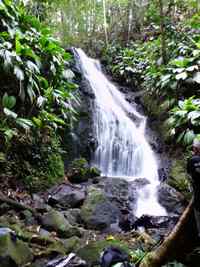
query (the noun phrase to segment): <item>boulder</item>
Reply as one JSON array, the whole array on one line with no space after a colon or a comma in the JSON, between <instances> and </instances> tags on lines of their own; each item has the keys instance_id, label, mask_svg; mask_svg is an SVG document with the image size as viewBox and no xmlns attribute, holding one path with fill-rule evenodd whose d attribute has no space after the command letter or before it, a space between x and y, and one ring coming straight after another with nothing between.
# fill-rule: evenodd
<instances>
[{"instance_id":1,"label":"boulder","mask_svg":"<svg viewBox=\"0 0 200 267\"><path fill-rule=\"evenodd\" d=\"M187 203L185 200L184 196L179 192L177 191L172 187L164 183L158 186L158 199L159 203L163 206L170 215L181 215L183 212Z\"/></svg>"},{"instance_id":2,"label":"boulder","mask_svg":"<svg viewBox=\"0 0 200 267\"><path fill-rule=\"evenodd\" d=\"M81 223L81 218L80 214L81 210L77 208L75 209L69 209L65 211L63 211L63 213L65 217L71 225L76 225Z\"/></svg>"},{"instance_id":3,"label":"boulder","mask_svg":"<svg viewBox=\"0 0 200 267\"><path fill-rule=\"evenodd\" d=\"M37 211L42 212L48 212L46 211L50 210L51 206L50 208L45 202L45 200L38 195L37 194L33 194L33 206Z\"/></svg>"},{"instance_id":4,"label":"boulder","mask_svg":"<svg viewBox=\"0 0 200 267\"><path fill-rule=\"evenodd\" d=\"M101 255L105 248L112 246L124 251L128 253L130 253L130 251L127 244L125 242L118 239L113 239L115 240L104 240L92 241L90 242L86 245L82 247L77 251L77 255L79 256L88 263L88 266L99 266L99 263Z\"/></svg>"},{"instance_id":5,"label":"boulder","mask_svg":"<svg viewBox=\"0 0 200 267\"><path fill-rule=\"evenodd\" d=\"M74 160L69 167L69 172L68 170L67 176L70 182L75 183L79 183L88 181L90 178L94 178L100 176L100 171L95 167L90 167L86 159L84 158L80 158Z\"/></svg>"},{"instance_id":6,"label":"boulder","mask_svg":"<svg viewBox=\"0 0 200 267\"><path fill-rule=\"evenodd\" d=\"M67 220L62 213L55 210L52 210L45 214L44 214L41 220L41 222L44 228L51 231L56 231L58 234L59 235L64 238L68 238L74 236L80 236L81 234L79 228L71 225Z\"/></svg>"},{"instance_id":7,"label":"boulder","mask_svg":"<svg viewBox=\"0 0 200 267\"><path fill-rule=\"evenodd\" d=\"M51 205L55 205L57 204L64 207L73 208L79 207L83 202L86 196L85 188L80 186L76 186L69 184L62 184L58 186L53 188L53 189L50 193L50 198L49 196L48 203Z\"/></svg>"},{"instance_id":8,"label":"boulder","mask_svg":"<svg viewBox=\"0 0 200 267\"><path fill-rule=\"evenodd\" d=\"M130 183L124 179L120 178L107 178L105 182L105 186L104 188L106 197L120 209L122 210L123 209L129 210L130 208L130 201L132 204L135 200L136 203L136 196L134 196L134 194L133 190L129 190L130 188Z\"/></svg>"},{"instance_id":9,"label":"boulder","mask_svg":"<svg viewBox=\"0 0 200 267\"><path fill-rule=\"evenodd\" d=\"M7 228L0 228L0 266L3 267L11 267L9 266L16 267L20 267L32 261L33 257L31 251L27 245L27 244L17 238L15 234L11 229Z\"/></svg>"},{"instance_id":10,"label":"boulder","mask_svg":"<svg viewBox=\"0 0 200 267\"><path fill-rule=\"evenodd\" d=\"M81 217L87 228L93 229L100 230L104 229L108 227L113 223L116 222L121 215L119 208L109 201L106 197L103 191L99 188L95 188L94 186L90 186L88 189L88 194L86 199L81 209Z\"/></svg>"}]
</instances>

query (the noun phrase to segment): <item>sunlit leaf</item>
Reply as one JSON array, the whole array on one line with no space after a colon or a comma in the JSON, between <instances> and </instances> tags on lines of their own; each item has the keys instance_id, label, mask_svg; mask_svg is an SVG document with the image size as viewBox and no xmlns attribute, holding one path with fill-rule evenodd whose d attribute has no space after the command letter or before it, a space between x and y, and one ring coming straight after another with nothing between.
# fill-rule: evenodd
<instances>
[{"instance_id":1,"label":"sunlit leaf","mask_svg":"<svg viewBox=\"0 0 200 267\"><path fill-rule=\"evenodd\" d=\"M22 118L18 118L16 121L17 124L26 130L30 130L30 129L33 125L32 121L27 119Z\"/></svg>"},{"instance_id":2,"label":"sunlit leaf","mask_svg":"<svg viewBox=\"0 0 200 267\"><path fill-rule=\"evenodd\" d=\"M14 73L16 76L20 81L24 80L24 73L22 69L17 66L15 66L14 69Z\"/></svg>"},{"instance_id":3,"label":"sunlit leaf","mask_svg":"<svg viewBox=\"0 0 200 267\"><path fill-rule=\"evenodd\" d=\"M196 72L193 77L193 79L195 82L200 84L200 72Z\"/></svg>"},{"instance_id":4,"label":"sunlit leaf","mask_svg":"<svg viewBox=\"0 0 200 267\"><path fill-rule=\"evenodd\" d=\"M183 72L181 73L176 75L176 79L179 80L185 80L188 76L187 72Z\"/></svg>"},{"instance_id":5,"label":"sunlit leaf","mask_svg":"<svg viewBox=\"0 0 200 267\"><path fill-rule=\"evenodd\" d=\"M3 110L6 116L16 119L18 116L16 113L7 108L4 108Z\"/></svg>"}]
</instances>

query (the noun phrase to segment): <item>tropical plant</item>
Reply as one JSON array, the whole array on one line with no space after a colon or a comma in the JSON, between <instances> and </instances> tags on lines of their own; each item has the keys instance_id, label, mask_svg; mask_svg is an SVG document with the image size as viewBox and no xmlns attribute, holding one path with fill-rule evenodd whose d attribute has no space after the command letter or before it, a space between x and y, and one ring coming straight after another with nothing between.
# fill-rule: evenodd
<instances>
[{"instance_id":1,"label":"tropical plant","mask_svg":"<svg viewBox=\"0 0 200 267\"><path fill-rule=\"evenodd\" d=\"M42 25L34 16L26 15L26 11L23 6L14 6L12 1L0 1L0 26L1 30L0 37L0 65L3 71L2 74L4 78L0 83L2 89L0 95L2 98L2 104L3 108L0 112L0 117L5 123L5 119L12 129L11 124L25 128L27 130L32 127L37 128L45 127L47 125L56 129L64 127L74 116L76 113L72 106L72 101L77 101L72 92L78 87L73 82L74 74L70 69L69 62L72 58L69 52L68 54L51 35L49 30ZM10 84L6 83L9 79Z\"/></svg>"},{"instance_id":2,"label":"tropical plant","mask_svg":"<svg viewBox=\"0 0 200 267\"><path fill-rule=\"evenodd\" d=\"M200 130L200 99L199 99L192 97L188 98L190 99L186 99L183 101L179 101L177 106L172 109L170 113L171 115L167 121L168 124L170 128L170 133L172 136L176 136L177 140L177 142L183 143L185 145L190 145Z\"/></svg>"}]
</instances>

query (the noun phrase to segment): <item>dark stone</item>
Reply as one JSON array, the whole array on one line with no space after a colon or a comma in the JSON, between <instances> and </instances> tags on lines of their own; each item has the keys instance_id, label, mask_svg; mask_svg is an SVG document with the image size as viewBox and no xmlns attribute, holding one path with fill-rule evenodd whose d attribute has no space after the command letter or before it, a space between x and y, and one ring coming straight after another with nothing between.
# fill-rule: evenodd
<instances>
[{"instance_id":1,"label":"dark stone","mask_svg":"<svg viewBox=\"0 0 200 267\"><path fill-rule=\"evenodd\" d=\"M65 217L71 225L76 225L81 223L81 218L80 214L81 210L79 209L68 209L68 210L63 212L63 213Z\"/></svg>"},{"instance_id":2,"label":"dark stone","mask_svg":"<svg viewBox=\"0 0 200 267\"><path fill-rule=\"evenodd\" d=\"M160 168L159 170L158 168L159 181L162 182L166 181L168 177L167 172L164 168Z\"/></svg>"},{"instance_id":3,"label":"dark stone","mask_svg":"<svg viewBox=\"0 0 200 267\"><path fill-rule=\"evenodd\" d=\"M134 204L136 204L136 197L135 192L134 190L130 190L130 183L125 180L126 179L118 178L107 178L105 182L105 184L104 188L106 197L113 203L121 210L130 210L130 202L132 206Z\"/></svg>"},{"instance_id":4,"label":"dark stone","mask_svg":"<svg viewBox=\"0 0 200 267\"><path fill-rule=\"evenodd\" d=\"M80 186L77 186L69 184L61 184L61 185L54 187L50 192L50 196L48 200L48 202L50 205L54 205L58 204L61 206L71 208L75 208L80 206L83 202L86 196L85 188Z\"/></svg>"},{"instance_id":5,"label":"dark stone","mask_svg":"<svg viewBox=\"0 0 200 267\"><path fill-rule=\"evenodd\" d=\"M185 207L187 204L183 195L170 186L164 183L158 186L158 200L160 204L164 207L169 214L174 215L181 215L185 208Z\"/></svg>"},{"instance_id":6,"label":"dark stone","mask_svg":"<svg viewBox=\"0 0 200 267\"><path fill-rule=\"evenodd\" d=\"M38 195L37 194L33 194L33 204L34 208L40 212L45 212L49 210L50 208L45 202L45 200Z\"/></svg>"},{"instance_id":7,"label":"dark stone","mask_svg":"<svg viewBox=\"0 0 200 267\"><path fill-rule=\"evenodd\" d=\"M88 192L87 197L81 209L81 217L87 228L99 230L102 230L108 228L112 223L116 222L121 215L120 209L113 203L110 202L105 195L102 189L96 188L92 186L88 187Z\"/></svg>"}]
</instances>

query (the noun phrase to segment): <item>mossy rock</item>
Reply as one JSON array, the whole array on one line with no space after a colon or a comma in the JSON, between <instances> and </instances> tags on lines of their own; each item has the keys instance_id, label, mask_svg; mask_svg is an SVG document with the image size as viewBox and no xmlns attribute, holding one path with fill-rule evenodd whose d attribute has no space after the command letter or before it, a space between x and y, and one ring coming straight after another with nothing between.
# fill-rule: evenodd
<instances>
[{"instance_id":1,"label":"mossy rock","mask_svg":"<svg viewBox=\"0 0 200 267\"><path fill-rule=\"evenodd\" d=\"M186 168L186 159L182 158L184 159L176 159L172 160L172 164L169 175L168 184L173 187L180 192L188 199L190 199L191 195L191 193L189 189L190 188L190 184Z\"/></svg>"},{"instance_id":2,"label":"mossy rock","mask_svg":"<svg viewBox=\"0 0 200 267\"><path fill-rule=\"evenodd\" d=\"M129 254L130 254L131 251L127 245L123 242L119 240L113 239L115 240L103 240L91 242L87 245L81 248L77 251L77 255L87 262L89 266L94 266L99 264L100 256L103 250L108 247L111 246L117 247Z\"/></svg>"},{"instance_id":3,"label":"mossy rock","mask_svg":"<svg viewBox=\"0 0 200 267\"><path fill-rule=\"evenodd\" d=\"M93 225L92 220L93 215L95 212L97 206L103 203L107 200L104 194L101 189L97 189L97 188L91 186L88 190L88 194L86 199L84 202L83 206L82 206L80 215L82 220L83 220L87 227L92 228L96 227Z\"/></svg>"},{"instance_id":4,"label":"mossy rock","mask_svg":"<svg viewBox=\"0 0 200 267\"><path fill-rule=\"evenodd\" d=\"M14 232L13 234L9 228L0 228L0 253L1 267L5 267L14 266L20 267L32 261L33 257L32 253L30 249L27 245L27 244L16 238ZM12 263L12 265L8 264Z\"/></svg>"},{"instance_id":5,"label":"mossy rock","mask_svg":"<svg viewBox=\"0 0 200 267\"><path fill-rule=\"evenodd\" d=\"M70 182L75 183L79 183L88 181L90 179L100 176L101 172L95 167L90 167L86 159L84 158L80 158L74 160L69 167L69 170L67 175Z\"/></svg>"},{"instance_id":6,"label":"mossy rock","mask_svg":"<svg viewBox=\"0 0 200 267\"><path fill-rule=\"evenodd\" d=\"M77 236L73 236L73 237L66 239L62 240L63 245L65 249L66 254L67 253L76 252L76 251L80 246L80 240Z\"/></svg>"},{"instance_id":7,"label":"mossy rock","mask_svg":"<svg viewBox=\"0 0 200 267\"><path fill-rule=\"evenodd\" d=\"M74 226L71 225L64 216L63 214L55 210L51 210L42 217L42 224L45 229L52 231L56 231L61 237L66 238L74 236L81 236L81 232L80 232L78 227Z\"/></svg>"},{"instance_id":8,"label":"mossy rock","mask_svg":"<svg viewBox=\"0 0 200 267\"><path fill-rule=\"evenodd\" d=\"M88 229L102 230L108 228L109 228L112 223L116 223L119 218L121 214L119 208L106 197L104 191L103 191L99 188L95 188L94 186L90 186L88 189L88 193L86 198L81 209L81 218L85 224Z\"/></svg>"}]
</instances>

